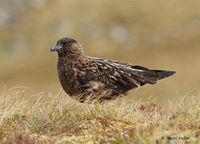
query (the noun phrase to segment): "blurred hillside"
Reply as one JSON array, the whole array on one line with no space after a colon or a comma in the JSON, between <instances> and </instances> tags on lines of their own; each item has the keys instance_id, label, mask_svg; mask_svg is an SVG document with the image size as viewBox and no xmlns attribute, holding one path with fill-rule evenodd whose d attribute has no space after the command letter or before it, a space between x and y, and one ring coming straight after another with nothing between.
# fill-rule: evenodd
<instances>
[{"instance_id":1,"label":"blurred hillside","mask_svg":"<svg viewBox=\"0 0 200 144\"><path fill-rule=\"evenodd\" d=\"M199 52L200 40L200 1L192 0L170 0L166 1L156 0L126 0L122 2L119 0L85 0L87 1L76 0L0 0L0 86L5 85L9 87L18 85L31 87L35 90L57 91L61 88L57 78L56 67L56 63L57 55L54 53L50 53L50 47L61 37L72 37L78 40L85 48L85 53L92 56L101 57L147 66L153 68L175 70L177 71L176 76L162 81L157 85L153 86L146 86L136 91L136 95L142 95L169 96L173 95L178 91L185 93L190 89L194 89L199 88L200 78L198 75L200 72L199 64L200 60Z\"/></svg>"}]
</instances>

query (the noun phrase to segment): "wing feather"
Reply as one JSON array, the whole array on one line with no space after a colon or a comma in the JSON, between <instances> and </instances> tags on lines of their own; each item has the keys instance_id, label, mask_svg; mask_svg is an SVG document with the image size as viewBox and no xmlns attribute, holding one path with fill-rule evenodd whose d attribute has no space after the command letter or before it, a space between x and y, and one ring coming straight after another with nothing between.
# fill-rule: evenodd
<instances>
[{"instance_id":1,"label":"wing feather","mask_svg":"<svg viewBox=\"0 0 200 144\"><path fill-rule=\"evenodd\" d=\"M143 85L147 83L151 84L155 84L157 80L154 72L144 67L137 66L133 66L125 63L120 63L120 62L102 59L97 58L94 58L90 59L91 64L92 63L95 63L98 68L98 69L101 74L100 78L99 76L99 81L104 80L104 84L106 79L107 86L108 84L109 86L110 87L115 88L121 91L126 91Z\"/></svg>"}]
</instances>

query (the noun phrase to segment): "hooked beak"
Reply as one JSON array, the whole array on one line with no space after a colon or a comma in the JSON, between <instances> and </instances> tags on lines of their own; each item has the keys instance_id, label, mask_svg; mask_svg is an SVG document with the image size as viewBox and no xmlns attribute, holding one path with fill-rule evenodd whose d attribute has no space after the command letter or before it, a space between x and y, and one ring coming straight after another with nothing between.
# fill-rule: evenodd
<instances>
[{"instance_id":1,"label":"hooked beak","mask_svg":"<svg viewBox=\"0 0 200 144\"><path fill-rule=\"evenodd\" d=\"M62 48L61 46L56 44L57 45L52 46L51 48L51 52L57 51Z\"/></svg>"}]
</instances>

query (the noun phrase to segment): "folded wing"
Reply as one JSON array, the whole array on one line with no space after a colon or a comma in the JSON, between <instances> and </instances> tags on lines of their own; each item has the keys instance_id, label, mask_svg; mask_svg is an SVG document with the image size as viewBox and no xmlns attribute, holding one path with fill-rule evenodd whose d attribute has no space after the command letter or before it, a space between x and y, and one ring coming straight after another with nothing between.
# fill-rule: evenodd
<instances>
[{"instance_id":1,"label":"folded wing","mask_svg":"<svg viewBox=\"0 0 200 144\"><path fill-rule=\"evenodd\" d=\"M100 73L101 73L101 77L100 75L99 80L100 82L102 79L104 84L106 79L106 82L109 87L121 92L124 92L134 88L139 87L146 84L154 84L159 80L172 75L176 72L172 71L158 70L151 70L145 67L141 66L136 66L125 63L121 63L116 61L102 59L96 58L92 58L91 61L97 65Z\"/></svg>"}]
</instances>

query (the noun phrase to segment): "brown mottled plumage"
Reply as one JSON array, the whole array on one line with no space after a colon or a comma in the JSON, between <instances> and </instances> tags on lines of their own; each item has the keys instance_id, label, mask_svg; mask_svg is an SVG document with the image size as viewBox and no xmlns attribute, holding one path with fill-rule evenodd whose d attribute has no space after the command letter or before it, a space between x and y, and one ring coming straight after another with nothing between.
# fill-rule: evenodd
<instances>
[{"instance_id":1,"label":"brown mottled plumage","mask_svg":"<svg viewBox=\"0 0 200 144\"><path fill-rule=\"evenodd\" d=\"M117 97L134 88L139 87L146 84L155 84L159 80L172 75L176 72L172 71L156 70L151 70L147 68L140 66L135 66L130 64L118 62L117 61L109 60L104 59L85 56L81 44L75 40L70 38L63 38L58 40L56 44L51 49L51 51L57 51L58 57L57 68L60 82L65 92L71 96L79 96L79 101L84 101L89 97L94 98L98 98L101 100L112 99Z\"/></svg>"}]
</instances>

